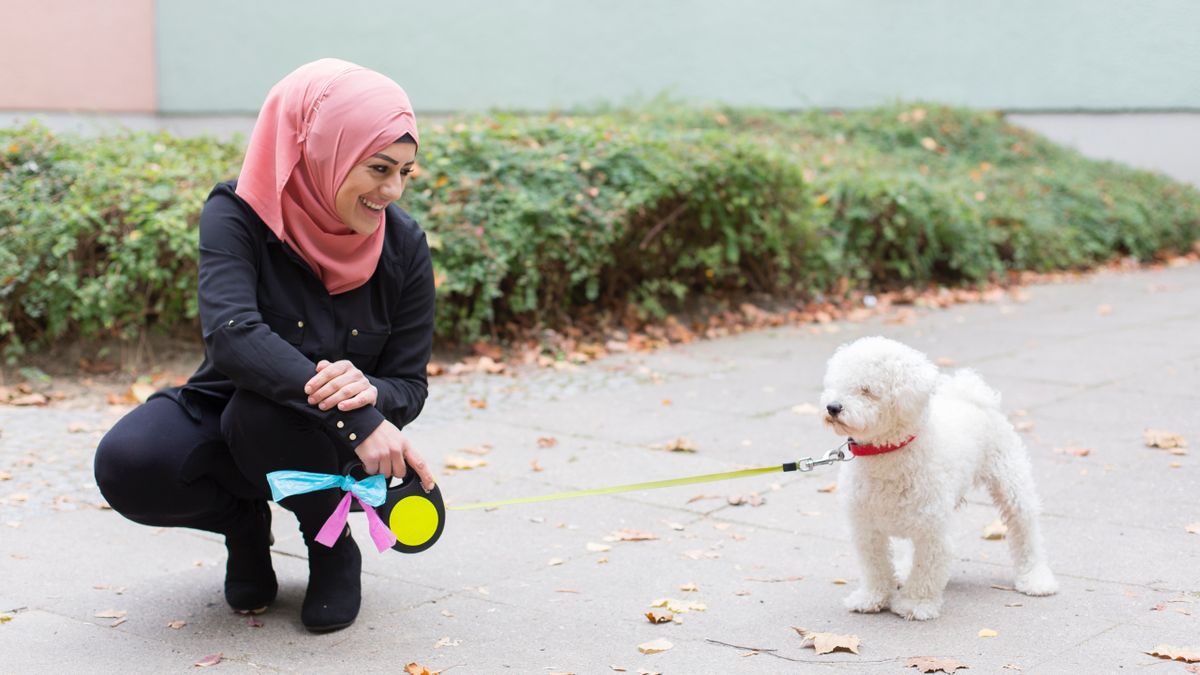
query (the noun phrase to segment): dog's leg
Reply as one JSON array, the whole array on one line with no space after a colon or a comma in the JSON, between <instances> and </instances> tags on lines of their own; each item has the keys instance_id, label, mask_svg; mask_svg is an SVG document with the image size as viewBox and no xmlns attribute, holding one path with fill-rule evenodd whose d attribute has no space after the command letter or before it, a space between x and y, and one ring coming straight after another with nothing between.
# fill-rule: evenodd
<instances>
[{"instance_id":1,"label":"dog's leg","mask_svg":"<svg viewBox=\"0 0 1200 675\"><path fill-rule=\"evenodd\" d=\"M863 577L858 588L844 599L844 604L850 611L868 613L878 612L888 607L888 601L896 585L895 577L890 554L888 536L874 527L855 522L852 526L857 553Z\"/></svg>"},{"instance_id":2,"label":"dog's leg","mask_svg":"<svg viewBox=\"0 0 1200 675\"><path fill-rule=\"evenodd\" d=\"M1007 537L1016 572L1015 588L1026 595L1041 596L1054 594L1058 588L1057 582L1047 563L1038 520L1040 508L1034 486L1031 468L1019 439L1014 436L1002 451L998 465L985 482L1007 528Z\"/></svg>"},{"instance_id":3,"label":"dog's leg","mask_svg":"<svg viewBox=\"0 0 1200 675\"><path fill-rule=\"evenodd\" d=\"M924 531L913 537L913 556L912 569L904 585L891 603L891 612L910 620L926 620L938 618L943 600L943 591L948 581L951 550L945 531L941 528Z\"/></svg>"}]
</instances>

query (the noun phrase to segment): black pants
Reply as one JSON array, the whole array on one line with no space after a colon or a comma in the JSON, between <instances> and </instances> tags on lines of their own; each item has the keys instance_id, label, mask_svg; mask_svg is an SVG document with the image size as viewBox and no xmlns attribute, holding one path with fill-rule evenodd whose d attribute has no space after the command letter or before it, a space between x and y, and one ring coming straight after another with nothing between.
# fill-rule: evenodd
<instances>
[{"instance_id":1,"label":"black pants","mask_svg":"<svg viewBox=\"0 0 1200 675\"><path fill-rule=\"evenodd\" d=\"M341 451L316 422L253 393L241 389L226 403L216 400L198 402L199 420L192 419L180 404L167 397L154 397L119 420L100 442L95 455L95 471L98 487L112 508L133 521L152 526L188 527L236 537L254 526L255 502L271 499L265 476L267 472L285 469L337 474L354 455ZM306 540L311 541L343 495L339 490L326 490L284 499L280 504L295 513Z\"/></svg>"}]
</instances>

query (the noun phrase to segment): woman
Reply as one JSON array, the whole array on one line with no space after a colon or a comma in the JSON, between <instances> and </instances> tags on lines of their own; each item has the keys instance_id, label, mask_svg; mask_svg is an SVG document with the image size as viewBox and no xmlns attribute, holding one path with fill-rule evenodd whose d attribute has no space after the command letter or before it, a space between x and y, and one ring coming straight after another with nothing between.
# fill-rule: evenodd
<instances>
[{"instance_id":1,"label":"woman","mask_svg":"<svg viewBox=\"0 0 1200 675\"><path fill-rule=\"evenodd\" d=\"M426 366L430 356L434 310L434 287L429 248L417 223L395 205L414 166L419 133L407 94L388 77L345 61L325 59L300 67L271 89L252 133L239 179L215 186L200 217L199 309L206 350L202 365L183 387L161 391L117 423L100 442L94 463L98 485L111 507L133 521L150 525L191 527L224 535L228 554L224 592L229 605L241 612L261 612L277 595L270 554L271 535L266 472L292 470L339 474L347 462L358 459L369 473L400 477L412 469L427 491L434 486L432 474L400 430L420 413L427 394ZM333 548L313 540L341 497L340 491L326 490L284 498L279 504L296 515L309 553L309 579L301 615L303 625L315 632L351 625L361 605L361 556L347 528Z\"/></svg>"}]
</instances>

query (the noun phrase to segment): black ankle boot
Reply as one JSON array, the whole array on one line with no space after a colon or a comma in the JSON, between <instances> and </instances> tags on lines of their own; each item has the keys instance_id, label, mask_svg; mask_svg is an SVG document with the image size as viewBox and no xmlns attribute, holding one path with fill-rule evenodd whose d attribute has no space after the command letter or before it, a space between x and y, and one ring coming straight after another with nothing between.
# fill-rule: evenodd
<instances>
[{"instance_id":1,"label":"black ankle boot","mask_svg":"<svg viewBox=\"0 0 1200 675\"><path fill-rule=\"evenodd\" d=\"M306 629L315 632L327 632L347 627L355 621L361 607L361 554L347 527L332 549L314 541L308 542L310 576L302 607L301 620Z\"/></svg>"},{"instance_id":2,"label":"black ankle boot","mask_svg":"<svg viewBox=\"0 0 1200 675\"><path fill-rule=\"evenodd\" d=\"M270 546L274 543L271 527L271 514L266 502L255 501L253 505L253 522L243 532L226 536L226 545L228 553L224 590L227 603L238 613L261 613L275 599L278 589L277 580L271 562Z\"/></svg>"}]
</instances>

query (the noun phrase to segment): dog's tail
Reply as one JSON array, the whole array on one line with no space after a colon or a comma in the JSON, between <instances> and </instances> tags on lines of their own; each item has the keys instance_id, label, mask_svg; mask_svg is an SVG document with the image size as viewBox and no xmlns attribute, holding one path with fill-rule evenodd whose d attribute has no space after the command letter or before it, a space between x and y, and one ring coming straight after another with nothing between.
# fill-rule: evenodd
<instances>
[{"instance_id":1,"label":"dog's tail","mask_svg":"<svg viewBox=\"0 0 1200 675\"><path fill-rule=\"evenodd\" d=\"M961 369L945 378L939 388L941 393L970 402L982 408L1001 411L1001 401L1000 394L988 386L976 372L970 369Z\"/></svg>"}]
</instances>

